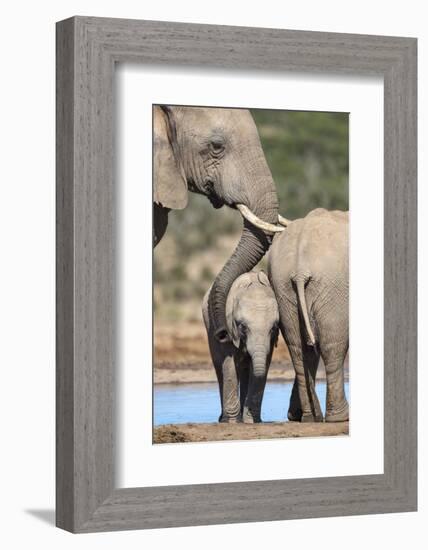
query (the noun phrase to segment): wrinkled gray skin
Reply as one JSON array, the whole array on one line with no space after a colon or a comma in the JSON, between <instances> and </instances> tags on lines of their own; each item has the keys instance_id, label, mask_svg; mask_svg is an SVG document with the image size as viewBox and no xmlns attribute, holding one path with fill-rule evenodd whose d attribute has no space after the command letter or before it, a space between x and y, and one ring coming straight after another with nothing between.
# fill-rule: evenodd
<instances>
[{"instance_id":1,"label":"wrinkled gray skin","mask_svg":"<svg viewBox=\"0 0 428 550\"><path fill-rule=\"evenodd\" d=\"M154 106L154 246L158 244L166 230L168 222L168 214L171 209L183 209L187 204L187 190L206 195L216 209L226 205L234 209L237 204L245 204L260 220L276 225L278 218L278 203L276 189L262 149L255 124L249 111L241 109L228 109ZM257 228L245 219L241 238L234 252L214 281L209 302L214 333L219 341L231 341L227 331L225 310L226 298L235 279L242 274L250 271L261 259L271 244L272 236Z\"/></svg>"},{"instance_id":2,"label":"wrinkled gray skin","mask_svg":"<svg viewBox=\"0 0 428 550\"><path fill-rule=\"evenodd\" d=\"M293 221L282 234L277 235L271 248L268 265L270 280L278 301L280 316L280 328L288 346L296 374L288 414L289 420L306 421L322 421L323 417L315 389L315 381L320 355L325 363L327 382L326 422L335 422L349 420L349 410L344 390L344 371L343 367L349 344L348 306L349 296L348 239L348 212L317 209L308 214L305 218Z\"/></svg>"},{"instance_id":3,"label":"wrinkled gray skin","mask_svg":"<svg viewBox=\"0 0 428 550\"><path fill-rule=\"evenodd\" d=\"M227 327L232 337L232 342L221 343L215 338L208 305L211 288L205 295L202 308L203 316L208 336L209 346L219 385L222 411L219 422L237 422L252 423L261 422L261 408L268 370L270 365L273 349L277 342L279 317L276 299L265 272L250 272L239 277L233 284L227 298L226 312L227 316Z\"/></svg>"}]
</instances>

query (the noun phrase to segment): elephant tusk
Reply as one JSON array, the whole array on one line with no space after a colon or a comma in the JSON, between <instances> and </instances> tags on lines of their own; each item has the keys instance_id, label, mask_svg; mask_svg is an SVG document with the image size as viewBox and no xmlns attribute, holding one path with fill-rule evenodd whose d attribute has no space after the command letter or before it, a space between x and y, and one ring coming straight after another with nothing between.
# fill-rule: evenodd
<instances>
[{"instance_id":1,"label":"elephant tusk","mask_svg":"<svg viewBox=\"0 0 428 550\"><path fill-rule=\"evenodd\" d=\"M292 221L285 218L279 214L278 215L278 223L285 227L287 227L291 222Z\"/></svg>"},{"instance_id":2,"label":"elephant tusk","mask_svg":"<svg viewBox=\"0 0 428 550\"><path fill-rule=\"evenodd\" d=\"M262 220L255 215L248 207L242 204L236 204L237 208L243 217L255 226L267 232L276 233L284 231L284 227L279 226L271 224Z\"/></svg>"}]
</instances>

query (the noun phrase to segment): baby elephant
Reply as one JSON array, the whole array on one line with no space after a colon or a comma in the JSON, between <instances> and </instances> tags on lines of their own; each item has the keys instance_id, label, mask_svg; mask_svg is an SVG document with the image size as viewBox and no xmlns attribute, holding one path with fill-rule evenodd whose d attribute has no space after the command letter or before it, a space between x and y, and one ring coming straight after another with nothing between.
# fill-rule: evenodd
<instances>
[{"instance_id":1,"label":"baby elephant","mask_svg":"<svg viewBox=\"0 0 428 550\"><path fill-rule=\"evenodd\" d=\"M323 417L315 389L315 381L320 355L325 363L327 382L326 422L346 421L349 417L349 410L344 390L344 374L343 367L349 344L348 305L349 293L348 242L348 212L315 209L304 218L291 222L283 233L275 237L269 256L269 276L278 301L281 329L288 346L296 375L288 415L289 420L322 421Z\"/></svg>"},{"instance_id":2,"label":"baby elephant","mask_svg":"<svg viewBox=\"0 0 428 550\"><path fill-rule=\"evenodd\" d=\"M278 334L279 315L276 299L265 272L251 272L242 275L235 280L227 297L226 308L227 328L232 342L221 343L215 338L212 320L208 305L208 300L211 287L205 295L202 308L204 320L207 332L211 356L216 372L219 385L222 411L219 422L239 422L250 423L261 422L261 405L274 345L276 345Z\"/></svg>"}]
</instances>

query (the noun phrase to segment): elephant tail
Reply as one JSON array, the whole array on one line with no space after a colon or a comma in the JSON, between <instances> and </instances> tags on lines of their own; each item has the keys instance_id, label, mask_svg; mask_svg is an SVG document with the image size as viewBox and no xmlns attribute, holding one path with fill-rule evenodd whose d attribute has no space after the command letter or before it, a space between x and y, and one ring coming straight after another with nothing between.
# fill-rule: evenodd
<instances>
[{"instance_id":1,"label":"elephant tail","mask_svg":"<svg viewBox=\"0 0 428 550\"><path fill-rule=\"evenodd\" d=\"M316 341L310 322L307 306L305 292L305 284L308 279L301 277L297 277L295 281L297 291L298 301L305 325L306 330L308 337L308 345L315 347L316 345Z\"/></svg>"}]
</instances>

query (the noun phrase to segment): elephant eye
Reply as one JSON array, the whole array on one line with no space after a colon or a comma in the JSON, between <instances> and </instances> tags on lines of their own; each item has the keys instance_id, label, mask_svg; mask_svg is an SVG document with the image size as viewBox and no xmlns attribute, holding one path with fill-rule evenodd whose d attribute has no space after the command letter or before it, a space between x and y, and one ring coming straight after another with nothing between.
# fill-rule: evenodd
<instances>
[{"instance_id":1,"label":"elephant eye","mask_svg":"<svg viewBox=\"0 0 428 550\"><path fill-rule=\"evenodd\" d=\"M217 138L218 137L211 139L210 144L210 148L212 153L217 156L224 152L225 146L223 139L219 137Z\"/></svg>"},{"instance_id":2,"label":"elephant eye","mask_svg":"<svg viewBox=\"0 0 428 550\"><path fill-rule=\"evenodd\" d=\"M239 322L238 324L238 328L241 336L245 336L247 334L248 328L246 324L242 322Z\"/></svg>"}]
</instances>

